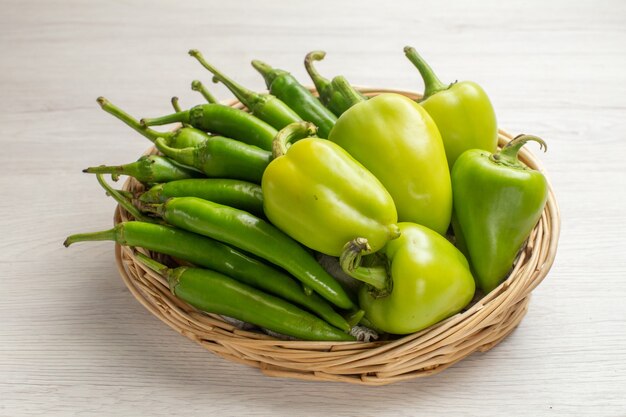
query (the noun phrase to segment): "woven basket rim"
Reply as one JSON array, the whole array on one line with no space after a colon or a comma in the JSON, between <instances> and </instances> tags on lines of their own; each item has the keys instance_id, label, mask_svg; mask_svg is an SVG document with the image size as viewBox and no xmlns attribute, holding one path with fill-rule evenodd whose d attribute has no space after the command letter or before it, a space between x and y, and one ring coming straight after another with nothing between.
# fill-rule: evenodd
<instances>
[{"instance_id":1,"label":"woven basket rim","mask_svg":"<svg viewBox=\"0 0 626 417\"><path fill-rule=\"evenodd\" d=\"M474 352L488 350L505 338L519 323L526 313L531 291L545 278L555 259L560 231L560 213L551 184L548 179L549 196L541 218L516 262L510 277L489 294L478 300L466 310L419 332L388 341L364 342L323 342L278 340L263 334L238 329L222 320L219 316L201 313L172 296L163 278L136 261L133 249L116 244L115 255L120 275L134 297L148 310L173 329L211 351L229 360L260 368L267 375L320 381L325 380L370 385L382 385L438 373ZM365 94L396 93L416 99L422 96L418 93L397 89L383 89L372 87L356 87ZM523 162L547 175L542 165L530 151L523 147L519 155ZM115 211L114 224L130 217L119 205ZM499 129L499 147L514 137ZM245 108L237 99L221 102L232 107ZM122 187L127 190L137 186L137 182L130 177ZM156 153L152 146L145 154ZM150 252L137 248L141 252L150 256Z\"/></svg>"}]
</instances>

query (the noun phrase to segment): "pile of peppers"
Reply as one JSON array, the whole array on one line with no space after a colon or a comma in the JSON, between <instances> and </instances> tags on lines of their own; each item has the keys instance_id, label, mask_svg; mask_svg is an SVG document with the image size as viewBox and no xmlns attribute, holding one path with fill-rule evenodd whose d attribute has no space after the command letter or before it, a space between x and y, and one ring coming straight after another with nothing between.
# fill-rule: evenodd
<instances>
[{"instance_id":1,"label":"pile of peppers","mask_svg":"<svg viewBox=\"0 0 626 417\"><path fill-rule=\"evenodd\" d=\"M315 95L288 72L254 59L251 64L265 80L268 92L256 92L242 86L193 50L188 53L210 72L214 82L223 83L244 106L244 110L220 104L198 79L190 85L207 101L183 111L174 97L172 114L138 120L101 96L97 101L102 109L152 142L159 152L122 165L98 166L85 169L134 218L108 230L70 235L64 243L67 247L75 242L107 240L165 255L163 263L136 251L138 261L163 276L175 296L201 311L222 315L236 323L249 323L278 337L326 341L351 341L413 333L433 325L467 308L471 301L496 289L508 276L521 249L542 214L548 193L546 178L517 159L519 150L530 140L545 148L545 142L536 136L520 135L498 150L496 114L486 92L474 81L443 83L415 49L407 46L403 52L424 80L424 93L418 101L397 93L384 93L369 97L358 91L341 75L326 80L313 64L325 57L324 51L313 51L305 56L305 67L319 93ZM122 175L134 177L141 185L132 192L115 189L104 177L107 173L116 181ZM178 122L175 130L160 131L153 127Z\"/></svg>"}]
</instances>

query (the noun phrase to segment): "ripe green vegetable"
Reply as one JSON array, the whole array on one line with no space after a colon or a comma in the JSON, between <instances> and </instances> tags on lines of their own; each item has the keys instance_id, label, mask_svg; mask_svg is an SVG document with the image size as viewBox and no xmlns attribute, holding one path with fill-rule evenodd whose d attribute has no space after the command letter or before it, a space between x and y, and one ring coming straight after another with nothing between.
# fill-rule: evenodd
<instances>
[{"instance_id":1,"label":"ripe green vegetable","mask_svg":"<svg viewBox=\"0 0 626 417\"><path fill-rule=\"evenodd\" d=\"M383 247L387 241L398 237L397 215L394 203L388 192L376 178L344 150L333 142L313 137L303 138L315 134L315 127L308 122L293 123L279 132L274 143L274 159L267 168L263 176L262 185L265 214L272 223L290 236L311 249L333 256L339 256L347 242L359 237L367 238L373 252ZM294 144L287 150L287 143L296 140Z\"/></svg>"},{"instance_id":2,"label":"ripe green vegetable","mask_svg":"<svg viewBox=\"0 0 626 417\"><path fill-rule=\"evenodd\" d=\"M450 170L459 156L468 149L481 149L491 152L495 151L498 137L496 116L492 105L485 91L476 83L469 81L456 82L448 85L441 82L430 67L412 47L406 47L404 51L407 57L418 69L425 83L425 90L422 98L419 102L434 120L441 134Z\"/></svg>"},{"instance_id":3,"label":"ripe green vegetable","mask_svg":"<svg viewBox=\"0 0 626 417\"><path fill-rule=\"evenodd\" d=\"M497 287L511 270L517 254L539 219L547 200L548 188L546 178L539 172L531 169L518 160L517 154L522 146L528 141L536 141L545 149L545 142L539 138L527 135L520 135L511 141L500 151L493 154L479 150L468 150L459 157L452 171L455 219L453 226L456 235L467 252L477 284L486 294Z\"/></svg>"},{"instance_id":4,"label":"ripe green vegetable","mask_svg":"<svg viewBox=\"0 0 626 417\"><path fill-rule=\"evenodd\" d=\"M452 207L452 195L449 172L441 137L435 123L424 109L412 100L399 94L385 93L354 105L341 115L328 138L340 146L376 176L392 196L397 209L399 221L412 222L424 225L444 235L449 226Z\"/></svg>"},{"instance_id":5,"label":"ripe green vegetable","mask_svg":"<svg viewBox=\"0 0 626 417\"><path fill-rule=\"evenodd\" d=\"M461 311L473 298L475 286L467 261L461 252L442 236L423 226L410 223L399 223L401 237L388 242L384 248L374 256L385 256L380 266L359 267L361 253L368 243L363 241L351 248L341 260L341 264L344 271L355 278L368 283L359 290L359 305L365 312L365 316L377 329L394 334L407 334L421 330Z\"/></svg>"}]
</instances>

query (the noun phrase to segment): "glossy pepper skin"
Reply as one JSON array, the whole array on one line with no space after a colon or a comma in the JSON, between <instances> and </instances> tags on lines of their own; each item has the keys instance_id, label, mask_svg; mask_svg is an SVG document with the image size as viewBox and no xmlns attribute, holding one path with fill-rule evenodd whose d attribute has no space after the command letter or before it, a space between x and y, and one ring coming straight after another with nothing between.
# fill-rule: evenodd
<instances>
[{"instance_id":1,"label":"glossy pepper skin","mask_svg":"<svg viewBox=\"0 0 626 417\"><path fill-rule=\"evenodd\" d=\"M527 135L521 135L512 140L500 151L493 154L479 150L468 150L459 157L452 171L452 178L455 206L455 220L453 224L455 235L460 236L469 259L478 286L486 293L497 287L512 269L514 261L523 244L540 218L548 196L547 180L540 172L530 169L517 159L517 152L529 140L537 141L545 148L545 144L541 139Z\"/></svg>"},{"instance_id":2,"label":"glossy pepper skin","mask_svg":"<svg viewBox=\"0 0 626 417\"><path fill-rule=\"evenodd\" d=\"M405 47L405 54L418 69L425 83L425 90L422 98L419 102L427 111L435 122L441 134L445 149L449 167L452 168L457 158L465 151L469 149L480 149L490 152L495 152L498 137L496 115L489 98L483 89L476 83L469 81L456 82L448 85L441 82L430 67L412 47Z\"/></svg>"},{"instance_id":3,"label":"glossy pepper skin","mask_svg":"<svg viewBox=\"0 0 626 417\"><path fill-rule=\"evenodd\" d=\"M267 87L271 94L277 97L285 103L299 115L303 120L308 121L316 125L318 129L318 135L323 138L327 138L330 131L338 118L329 110L305 87L299 83L295 77L288 72L283 70L273 68L267 64L257 60L251 62L253 66L263 77Z\"/></svg>"},{"instance_id":4,"label":"glossy pepper skin","mask_svg":"<svg viewBox=\"0 0 626 417\"><path fill-rule=\"evenodd\" d=\"M262 185L265 214L272 223L284 232L307 247L331 256L340 256L345 244L358 237L368 238L373 253L383 247L388 240L398 237L397 214L393 200L381 183L366 169L339 146L327 140L311 137L315 132L315 126L309 123L303 122L290 125L279 132L274 143L274 159L267 168L263 176ZM285 145L292 140L298 140L289 149Z\"/></svg>"},{"instance_id":5,"label":"glossy pepper skin","mask_svg":"<svg viewBox=\"0 0 626 417\"><path fill-rule=\"evenodd\" d=\"M475 284L466 257L446 239L435 232L423 226L411 223L399 223L401 234L398 239L390 241L377 255L384 255L386 262L380 267L358 267L358 260L342 258L342 266L346 272L356 278L369 283L359 289L359 305L365 312L365 316L377 329L394 334L408 334L424 329L462 310L472 300L475 290Z\"/></svg>"},{"instance_id":6,"label":"glossy pepper skin","mask_svg":"<svg viewBox=\"0 0 626 417\"><path fill-rule=\"evenodd\" d=\"M212 270L187 267L169 268L141 254L137 254L137 258L148 267L160 273L167 279L171 292L177 297L202 311L225 315L287 335L306 340L351 341L355 338L307 312L281 299L265 293Z\"/></svg>"},{"instance_id":7,"label":"glossy pepper skin","mask_svg":"<svg viewBox=\"0 0 626 417\"><path fill-rule=\"evenodd\" d=\"M443 146L439 132L433 120L424 109L412 100L399 94L385 93L356 104L343 113L332 130L329 139L343 148L377 177L392 196L397 209L399 221L404 221L422 224L442 234L446 232L450 223L452 204L452 195L449 172Z\"/></svg>"}]
</instances>

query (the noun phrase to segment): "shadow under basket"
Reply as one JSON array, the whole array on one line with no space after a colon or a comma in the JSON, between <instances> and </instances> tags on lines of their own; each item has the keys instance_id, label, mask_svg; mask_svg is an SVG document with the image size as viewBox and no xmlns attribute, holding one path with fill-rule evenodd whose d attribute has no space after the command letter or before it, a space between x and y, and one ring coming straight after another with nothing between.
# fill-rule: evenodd
<instances>
[{"instance_id":1,"label":"shadow under basket","mask_svg":"<svg viewBox=\"0 0 626 417\"><path fill-rule=\"evenodd\" d=\"M486 352L507 337L521 321L527 311L531 291L544 279L553 263L556 253L560 224L559 211L551 186L549 196L542 215L519 256L509 277L497 288L471 305L466 310L422 331L389 341L369 342L337 342L283 341L257 332L241 330L226 322L217 315L202 313L173 296L163 278L137 261L132 248L116 245L115 256L121 276L135 298L152 313L176 331L211 351L229 360L258 368L268 376L324 381L336 381L368 385L383 385L430 375L440 372L476 351ZM367 88L360 88L364 94L371 96L386 92L394 92L416 99L420 94L405 91ZM541 165L528 150L522 148L519 158L530 167L543 172ZM118 207L114 219L115 224L132 219L126 211ZM514 136L499 130L499 147L508 142ZM142 185L131 178L124 185L124 190L133 190ZM234 100L224 104L244 109L243 105ZM137 247L141 252L150 256L156 255ZM155 153L154 147L147 153Z\"/></svg>"}]
</instances>

